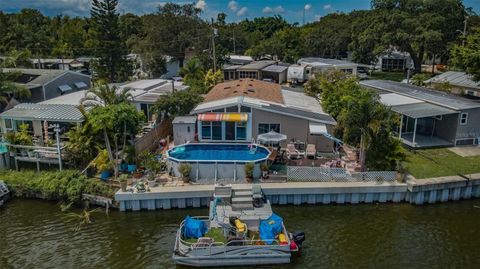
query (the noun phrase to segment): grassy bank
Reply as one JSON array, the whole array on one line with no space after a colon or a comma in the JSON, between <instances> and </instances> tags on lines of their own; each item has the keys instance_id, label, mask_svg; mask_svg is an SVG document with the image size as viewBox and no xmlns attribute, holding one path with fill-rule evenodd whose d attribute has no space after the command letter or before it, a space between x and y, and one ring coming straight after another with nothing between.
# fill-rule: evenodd
<instances>
[{"instance_id":1,"label":"grassy bank","mask_svg":"<svg viewBox=\"0 0 480 269\"><path fill-rule=\"evenodd\" d=\"M463 157L456 154L445 148L435 149L417 150L416 153L410 152L407 154L406 168L409 172L411 174L417 178L427 178L445 176L449 176L461 174L465 174L480 173L480 156L468 157Z\"/></svg>"},{"instance_id":2,"label":"grassy bank","mask_svg":"<svg viewBox=\"0 0 480 269\"><path fill-rule=\"evenodd\" d=\"M62 171L47 171L38 173L33 171L16 171L9 170L0 172L0 180L3 180L16 197L33 198L40 198L48 200L55 200L79 203L82 199L82 194L89 194L107 197L113 197L114 193L114 189L97 179L92 179L79 174L77 171L70 170Z\"/></svg>"}]
</instances>

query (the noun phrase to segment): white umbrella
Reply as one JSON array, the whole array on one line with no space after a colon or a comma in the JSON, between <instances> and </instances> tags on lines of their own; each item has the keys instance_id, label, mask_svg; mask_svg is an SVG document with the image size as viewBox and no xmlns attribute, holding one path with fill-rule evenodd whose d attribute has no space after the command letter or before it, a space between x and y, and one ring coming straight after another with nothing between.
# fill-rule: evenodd
<instances>
[{"instance_id":1,"label":"white umbrella","mask_svg":"<svg viewBox=\"0 0 480 269\"><path fill-rule=\"evenodd\" d=\"M269 143L273 144L274 143L279 143L282 141L283 141L287 140L287 136L283 134L278 133L272 130L270 132L258 135L257 141L263 143L267 144Z\"/></svg>"}]
</instances>

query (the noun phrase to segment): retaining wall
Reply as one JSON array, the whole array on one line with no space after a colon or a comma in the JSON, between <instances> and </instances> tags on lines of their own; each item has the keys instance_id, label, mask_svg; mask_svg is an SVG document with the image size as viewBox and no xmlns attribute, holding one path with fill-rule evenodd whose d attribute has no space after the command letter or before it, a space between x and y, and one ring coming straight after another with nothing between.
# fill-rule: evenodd
<instances>
[{"instance_id":1,"label":"retaining wall","mask_svg":"<svg viewBox=\"0 0 480 269\"><path fill-rule=\"evenodd\" d=\"M318 204L345 204L398 202L404 202L421 205L421 204L451 201L463 199L480 198L480 174L468 175L469 179L458 176L421 180L416 180L412 178L407 179L407 183L389 182L299 182L277 183L261 183L262 191L272 204L283 205ZM213 196L214 185L193 185L178 187L160 187L149 193L141 193L117 192L114 199L119 202L119 207L121 211L133 210L131 211L199 207L207 207Z\"/></svg>"}]
</instances>

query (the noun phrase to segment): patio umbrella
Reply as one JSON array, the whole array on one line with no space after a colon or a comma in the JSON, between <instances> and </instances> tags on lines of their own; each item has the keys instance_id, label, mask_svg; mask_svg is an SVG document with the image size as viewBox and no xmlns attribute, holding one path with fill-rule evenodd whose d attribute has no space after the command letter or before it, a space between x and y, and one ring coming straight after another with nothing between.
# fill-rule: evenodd
<instances>
[{"instance_id":1,"label":"patio umbrella","mask_svg":"<svg viewBox=\"0 0 480 269\"><path fill-rule=\"evenodd\" d=\"M272 130L270 132L258 135L257 141L263 143L267 144L268 143L272 144L275 143L279 143L282 141L287 140L287 136L283 134L278 133Z\"/></svg>"}]
</instances>

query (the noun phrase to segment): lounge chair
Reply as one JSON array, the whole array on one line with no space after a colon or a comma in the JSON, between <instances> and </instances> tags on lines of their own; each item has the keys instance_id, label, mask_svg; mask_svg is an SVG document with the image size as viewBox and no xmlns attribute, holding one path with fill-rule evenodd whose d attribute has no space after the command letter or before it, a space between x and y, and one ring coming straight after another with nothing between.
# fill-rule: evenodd
<instances>
[{"instance_id":1,"label":"lounge chair","mask_svg":"<svg viewBox=\"0 0 480 269\"><path fill-rule=\"evenodd\" d=\"M303 157L303 155L296 149L294 144L292 143L288 143L287 146L286 150L287 156L290 159L297 159L301 157Z\"/></svg>"},{"instance_id":2,"label":"lounge chair","mask_svg":"<svg viewBox=\"0 0 480 269\"><path fill-rule=\"evenodd\" d=\"M316 157L316 146L313 144L308 144L306 148L306 156L308 157L312 157L314 160Z\"/></svg>"}]
</instances>

